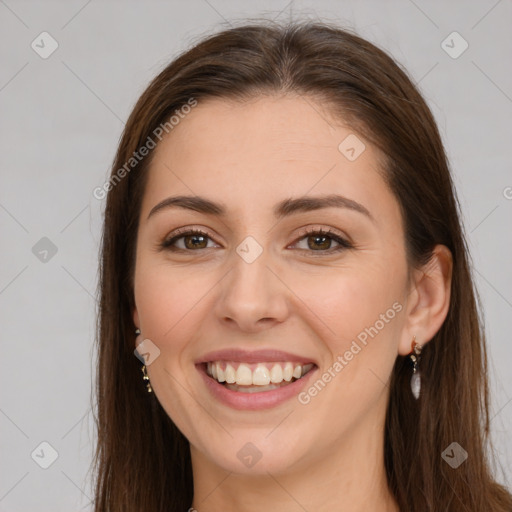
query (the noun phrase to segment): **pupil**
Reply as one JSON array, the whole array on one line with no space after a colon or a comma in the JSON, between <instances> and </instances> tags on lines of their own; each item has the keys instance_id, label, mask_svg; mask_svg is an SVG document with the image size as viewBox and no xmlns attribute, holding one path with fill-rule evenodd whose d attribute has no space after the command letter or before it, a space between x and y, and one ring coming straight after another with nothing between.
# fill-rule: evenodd
<instances>
[{"instance_id":1,"label":"pupil","mask_svg":"<svg viewBox=\"0 0 512 512\"><path fill-rule=\"evenodd\" d=\"M311 249L317 248L320 245L324 245L320 248L324 249L328 249L330 244L330 242L329 237L323 236L312 236L314 237L309 237L314 240L313 244L308 244ZM315 246L312 245L315 244L319 244Z\"/></svg>"},{"instance_id":2,"label":"pupil","mask_svg":"<svg viewBox=\"0 0 512 512\"><path fill-rule=\"evenodd\" d=\"M201 235L190 235L186 237L186 244L188 248L196 248L198 247L205 242L205 237ZM197 239L201 239L201 241L197 242Z\"/></svg>"}]
</instances>

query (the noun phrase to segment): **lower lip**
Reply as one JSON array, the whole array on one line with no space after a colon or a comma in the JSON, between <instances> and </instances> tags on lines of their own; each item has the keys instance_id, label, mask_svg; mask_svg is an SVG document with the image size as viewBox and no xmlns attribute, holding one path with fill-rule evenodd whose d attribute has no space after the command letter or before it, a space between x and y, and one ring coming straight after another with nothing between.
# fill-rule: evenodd
<instances>
[{"instance_id":1,"label":"lower lip","mask_svg":"<svg viewBox=\"0 0 512 512\"><path fill-rule=\"evenodd\" d=\"M298 395L307 384L311 377L316 372L317 366L310 370L306 375L292 383L273 390L251 393L247 393L230 390L207 375L204 363L196 366L210 392L217 400L230 407L241 410L260 410L274 407Z\"/></svg>"}]
</instances>

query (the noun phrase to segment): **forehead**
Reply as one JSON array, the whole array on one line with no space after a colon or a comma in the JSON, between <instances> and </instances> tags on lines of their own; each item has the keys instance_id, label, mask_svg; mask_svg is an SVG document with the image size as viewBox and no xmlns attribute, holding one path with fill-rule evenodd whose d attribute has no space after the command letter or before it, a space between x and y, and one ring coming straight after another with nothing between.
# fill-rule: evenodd
<instances>
[{"instance_id":1,"label":"forehead","mask_svg":"<svg viewBox=\"0 0 512 512\"><path fill-rule=\"evenodd\" d=\"M243 153L248 157L256 152L261 156L265 153L314 158L322 156L319 150L330 151L338 157L337 142L341 129L349 130L343 123L334 119L328 108L304 96L287 96L263 96L241 101L222 99L212 99L202 100L180 123L169 136L170 146L184 144L188 147L193 146L201 149L203 154L207 153L229 160L231 154L236 154L238 159Z\"/></svg>"},{"instance_id":2,"label":"forehead","mask_svg":"<svg viewBox=\"0 0 512 512\"><path fill-rule=\"evenodd\" d=\"M199 102L159 144L150 169L143 206L146 213L156 203L171 194L198 194L232 205L234 210L247 209L273 205L284 197L299 197L309 193L320 194L339 193L364 204L378 206L389 202L388 209L397 208L396 202L381 176L378 152L369 142L331 115L327 106L303 96L264 96L242 102L223 99L210 99ZM342 152L353 148L350 158Z\"/></svg>"}]
</instances>

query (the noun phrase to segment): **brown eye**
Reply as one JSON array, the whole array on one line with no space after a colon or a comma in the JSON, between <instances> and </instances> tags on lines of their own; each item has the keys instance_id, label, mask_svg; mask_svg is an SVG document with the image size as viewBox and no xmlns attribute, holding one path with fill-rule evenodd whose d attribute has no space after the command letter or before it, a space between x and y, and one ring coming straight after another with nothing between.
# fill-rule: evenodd
<instances>
[{"instance_id":1,"label":"brown eye","mask_svg":"<svg viewBox=\"0 0 512 512\"><path fill-rule=\"evenodd\" d=\"M334 232L319 229L317 230L306 232L304 236L295 243L295 246L299 249L307 251L311 253L329 254L353 247L352 244ZM333 248L333 241L335 245Z\"/></svg>"},{"instance_id":2,"label":"brown eye","mask_svg":"<svg viewBox=\"0 0 512 512\"><path fill-rule=\"evenodd\" d=\"M332 242L332 238L328 236L321 236L313 235L307 237L308 243L308 247L311 249L318 249L325 250L329 250Z\"/></svg>"},{"instance_id":3,"label":"brown eye","mask_svg":"<svg viewBox=\"0 0 512 512\"><path fill-rule=\"evenodd\" d=\"M207 244L207 237L201 235L193 234L194 235L189 235L182 237L184 240L184 244L187 249L189 249L206 248Z\"/></svg>"},{"instance_id":4,"label":"brown eye","mask_svg":"<svg viewBox=\"0 0 512 512\"><path fill-rule=\"evenodd\" d=\"M163 249L174 250L191 251L210 248L208 244L211 240L207 233L199 230L188 230L188 231L177 234L169 239L164 241L161 245Z\"/></svg>"}]
</instances>

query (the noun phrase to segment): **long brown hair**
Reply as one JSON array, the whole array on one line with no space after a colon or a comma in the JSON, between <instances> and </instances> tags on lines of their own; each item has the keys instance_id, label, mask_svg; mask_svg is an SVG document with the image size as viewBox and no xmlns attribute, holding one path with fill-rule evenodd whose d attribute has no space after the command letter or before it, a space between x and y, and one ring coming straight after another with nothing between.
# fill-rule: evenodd
<instances>
[{"instance_id":1,"label":"long brown hair","mask_svg":"<svg viewBox=\"0 0 512 512\"><path fill-rule=\"evenodd\" d=\"M189 444L153 395L146 393L139 360L133 354L135 337L132 313L134 304L133 281L137 227L147 173L153 152L136 162L129 159L154 136L156 129L187 103L213 97L242 100L265 94L297 94L324 102L333 114L378 147L384 156L381 171L400 205L403 218L408 259L411 269L428 262L435 244L446 244L454 258L450 304L447 318L435 337L424 347L421 363L423 382L421 400L413 400L409 386L411 370L407 357L398 357L392 372L385 435L385 463L389 486L402 511L512 511L512 499L508 491L494 481L488 460L489 404L484 330L470 269L470 261L460 219L460 211L441 138L429 108L405 72L386 53L352 33L325 23L306 22L283 25L257 21L209 36L171 62L150 84L138 101L127 122L108 182L102 246L99 289L97 390L97 448L93 463L96 471L95 512L186 511L194 498ZM454 441L468 453L468 459L455 470L440 455Z\"/></svg>"}]
</instances>

